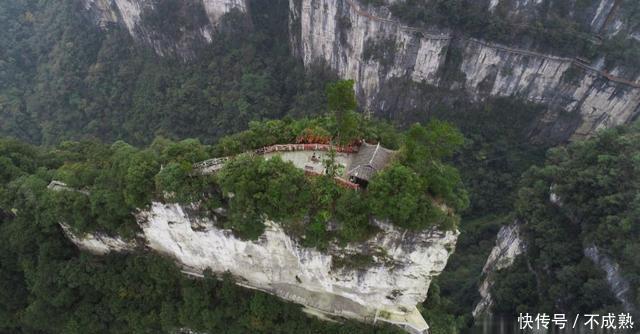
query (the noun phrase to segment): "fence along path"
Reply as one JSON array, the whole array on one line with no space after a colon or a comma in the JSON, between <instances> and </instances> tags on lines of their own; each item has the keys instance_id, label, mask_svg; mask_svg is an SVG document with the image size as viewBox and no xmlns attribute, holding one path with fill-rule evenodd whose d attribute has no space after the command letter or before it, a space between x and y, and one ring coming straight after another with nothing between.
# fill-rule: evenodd
<instances>
[{"instance_id":1,"label":"fence along path","mask_svg":"<svg viewBox=\"0 0 640 334\"><path fill-rule=\"evenodd\" d=\"M380 17L368 12L368 11L362 9L351 0L345 0L350 7L360 16L375 21L393 24L398 26L404 30L416 32L420 32L424 38L438 40L449 40L452 38L450 34L434 34L429 32L424 29L403 25L397 21L390 19Z\"/></svg>"},{"instance_id":2,"label":"fence along path","mask_svg":"<svg viewBox=\"0 0 640 334\"><path fill-rule=\"evenodd\" d=\"M501 51L527 56L537 57L541 57L546 59L559 61L568 62L577 67L605 78L610 81L636 88L640 88L640 83L616 76L606 71L598 69L590 65L586 62L577 57L572 58L553 56L529 50L509 47L483 41L473 38L463 38L467 41L472 43L497 49ZM353 0L345 0L347 3L358 15L374 21L383 22L397 25L406 30L411 31L421 32L425 38L430 39L448 40L452 38L449 34L434 35L427 32L423 29L403 25L394 20L380 17L360 8Z\"/></svg>"},{"instance_id":3,"label":"fence along path","mask_svg":"<svg viewBox=\"0 0 640 334\"><path fill-rule=\"evenodd\" d=\"M358 147L353 145L345 146L337 146L326 144L278 144L257 149L250 153L257 155L263 155L276 152L310 151L327 151L334 150L339 153L358 153ZM227 157L220 157L207 160L193 164L194 170L204 174L208 174L215 173L222 169L224 166L233 156ZM336 182L343 187L354 189L359 189L358 185L349 181L339 177L335 177ZM311 176L317 176L322 175L315 172L305 170L305 174Z\"/></svg>"}]
</instances>

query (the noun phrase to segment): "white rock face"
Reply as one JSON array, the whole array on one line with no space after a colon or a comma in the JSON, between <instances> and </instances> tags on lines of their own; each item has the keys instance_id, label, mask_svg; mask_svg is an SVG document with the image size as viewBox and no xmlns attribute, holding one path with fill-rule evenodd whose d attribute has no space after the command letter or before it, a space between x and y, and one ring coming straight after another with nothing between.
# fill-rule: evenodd
<instances>
[{"instance_id":1,"label":"white rock face","mask_svg":"<svg viewBox=\"0 0 640 334\"><path fill-rule=\"evenodd\" d=\"M157 1L151 0L83 0L85 9L91 12L95 20L101 27L105 27L109 24L122 24L135 39L151 46L159 55L176 54L184 58L189 58L193 56L193 48L199 44L212 42L212 33L221 20L222 16L232 10L236 9L244 13L248 12L247 0L182 0L182 5L192 8L201 8L209 22L195 22L197 27L192 31L181 30L181 36L165 36L162 32L144 25L141 21L141 16L145 13L154 12ZM190 15L189 13L179 15Z\"/></svg>"},{"instance_id":2,"label":"white rock face","mask_svg":"<svg viewBox=\"0 0 640 334\"><path fill-rule=\"evenodd\" d=\"M111 252L125 252L134 250L136 246L135 242L129 242L117 237L113 237L97 234L88 234L81 236L76 236L66 224L60 224L66 236L75 244L80 248L95 254L105 255Z\"/></svg>"},{"instance_id":3,"label":"white rock face","mask_svg":"<svg viewBox=\"0 0 640 334\"><path fill-rule=\"evenodd\" d=\"M424 81L430 84L437 84L438 80L437 71L444 60L450 39L448 34L440 33L426 34L388 19L374 19L366 14L364 10L356 10L355 4L346 0L291 0L290 5L293 17L300 25L291 29L301 29L299 52L307 66L318 61L325 62L342 77L356 80L359 95L365 95L368 108L372 100L371 95L379 92L381 83L391 78L407 75L417 81ZM385 43L385 51L392 53L390 64L384 64L374 59L365 59L364 55L367 45Z\"/></svg>"},{"instance_id":4,"label":"white rock face","mask_svg":"<svg viewBox=\"0 0 640 334\"><path fill-rule=\"evenodd\" d=\"M485 92L490 96L518 96L525 97L532 102L538 103L561 109L565 113L579 112L581 121L573 131L573 138L586 137L601 129L629 123L639 112L640 100L640 89L627 85L605 79L594 71L576 67L570 59L532 53L521 53L514 49L470 39L466 43L463 50L463 61L460 69L466 75L465 88L473 96L481 97ZM579 80L574 83L569 83L565 76L568 70L577 71ZM554 120L557 110L550 110L548 117Z\"/></svg>"},{"instance_id":5,"label":"white rock face","mask_svg":"<svg viewBox=\"0 0 640 334\"><path fill-rule=\"evenodd\" d=\"M428 327L416 308L417 304L425 300L431 280L443 270L457 240L458 232L442 232L435 230L413 233L399 230L388 224L378 223L382 232L364 244L348 247L341 252L353 253L363 249L378 249L378 254L384 254L374 258L374 264L366 269L332 269L332 262L339 250L334 246L325 254L315 250L302 247L287 235L277 224L268 223L265 233L256 241L244 241L234 237L230 231L216 228L210 220L190 217L180 205L153 203L150 209L137 215L142 231L141 238L148 248L171 257L184 267L186 272L198 275L208 268L217 273L229 271L238 279L241 285L267 292L327 314L342 316L368 322L384 321L399 325L413 332L425 332ZM106 242L97 247L92 237L82 239L74 237L70 239L79 246L90 250L95 249L102 254L104 249L116 251L122 250Z\"/></svg>"},{"instance_id":6,"label":"white rock face","mask_svg":"<svg viewBox=\"0 0 640 334\"><path fill-rule=\"evenodd\" d=\"M95 13L94 18L96 22L100 27L104 28L107 24L117 22L118 18L118 14L116 9L112 7L112 0L84 0L84 9L91 12Z\"/></svg>"},{"instance_id":7,"label":"white rock face","mask_svg":"<svg viewBox=\"0 0 640 334\"><path fill-rule=\"evenodd\" d=\"M385 8L366 7L355 0L290 0L292 43L296 53L302 58L306 66L323 61L343 78L355 79L357 94L367 110L386 112L393 109L400 92L393 90L397 80L409 80L446 89L463 88L473 101L492 96L516 96L549 106L547 113L539 118L543 128L549 128L562 139L588 136L600 129L628 123L640 112L640 86L635 78L628 80L620 78L624 71L617 69L608 77L593 66L580 63L575 60L498 45L464 37L455 37L446 31L423 31L395 22ZM448 52L461 52L459 68L463 78L452 84L442 81L442 71ZM611 5L609 0L603 0L603 6L594 20L598 21ZM517 1L518 7L537 6L539 1ZM378 51L385 54L380 57L370 56L371 45L377 45ZM409 102L411 108L421 108L418 102ZM574 117L576 121L562 121L568 117ZM497 0L486 5L498 5Z\"/></svg>"},{"instance_id":8,"label":"white rock face","mask_svg":"<svg viewBox=\"0 0 640 334\"><path fill-rule=\"evenodd\" d=\"M229 12L233 9L237 9L242 12L246 12L248 11L246 0L202 0L205 9L211 23L211 24L215 25L219 22L221 17L225 14Z\"/></svg>"},{"instance_id":9,"label":"white rock face","mask_svg":"<svg viewBox=\"0 0 640 334\"><path fill-rule=\"evenodd\" d=\"M568 15L576 21L589 26L592 32L610 36L615 34L623 29L634 28L629 26L629 22L626 22L623 11L621 8L622 2L615 0L595 0L591 1L569 0L562 0L565 7L569 9ZM489 12L494 12L498 6L504 7L502 9L508 11L508 15L513 16L517 15L524 19L543 16L546 10L548 10L549 2L542 0L476 0L489 2L488 7Z\"/></svg>"},{"instance_id":10,"label":"white rock face","mask_svg":"<svg viewBox=\"0 0 640 334\"><path fill-rule=\"evenodd\" d=\"M141 8L144 4L138 1L132 0L115 0L115 6L117 9L120 17L131 34L132 36L136 35L135 29L140 20Z\"/></svg>"},{"instance_id":11,"label":"white rock face","mask_svg":"<svg viewBox=\"0 0 640 334\"><path fill-rule=\"evenodd\" d=\"M493 300L489 290L493 284L492 274L497 271L508 267L512 265L517 257L525 251L526 247L525 241L521 239L520 232L520 223L515 222L502 227L498 233L496 243L489 256L483 268L483 273L484 279L479 288L479 292L482 297L481 301L476 305L472 313L474 317L478 317L489 311L493 305Z\"/></svg>"},{"instance_id":12,"label":"white rock face","mask_svg":"<svg viewBox=\"0 0 640 334\"><path fill-rule=\"evenodd\" d=\"M596 245L592 245L585 248L584 253L586 257L593 261L595 265L606 273L606 280L612 292L616 298L622 305L625 311L631 313L635 313L637 309L633 302L633 293L627 280L623 276L619 265L614 259L603 253Z\"/></svg>"}]
</instances>

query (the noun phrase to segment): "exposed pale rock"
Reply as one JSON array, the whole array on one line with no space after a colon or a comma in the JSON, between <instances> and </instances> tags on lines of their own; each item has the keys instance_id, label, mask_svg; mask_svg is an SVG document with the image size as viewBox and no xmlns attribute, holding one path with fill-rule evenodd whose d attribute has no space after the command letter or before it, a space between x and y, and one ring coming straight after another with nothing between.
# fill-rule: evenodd
<instances>
[{"instance_id":1,"label":"exposed pale rock","mask_svg":"<svg viewBox=\"0 0 640 334\"><path fill-rule=\"evenodd\" d=\"M143 2L134 0L114 0L116 7L118 10L119 16L122 20L132 36L136 36L136 26L140 20L141 8L144 4Z\"/></svg>"},{"instance_id":2,"label":"exposed pale rock","mask_svg":"<svg viewBox=\"0 0 640 334\"><path fill-rule=\"evenodd\" d=\"M220 22L223 15L235 9L244 12L248 12L247 0L181 0L182 5L198 8L200 4L208 23L194 22L196 26L193 31L181 31L181 36L166 36L163 32L147 26L141 20L142 14L155 11L156 1L150 0L83 0L85 9L89 11L94 19L101 27L105 27L110 23L122 24L135 39L150 46L160 55L175 54L187 59L193 56L194 48L200 44L212 42L212 33Z\"/></svg>"},{"instance_id":3,"label":"exposed pale rock","mask_svg":"<svg viewBox=\"0 0 640 334\"><path fill-rule=\"evenodd\" d=\"M619 265L612 258L605 254L595 245L584 248L584 253L586 257L593 261L595 265L606 273L606 279L610 289L616 298L622 305L625 311L625 312L634 313L637 309L633 302L633 293L630 288L629 282L623 276Z\"/></svg>"},{"instance_id":4,"label":"exposed pale rock","mask_svg":"<svg viewBox=\"0 0 640 334\"><path fill-rule=\"evenodd\" d=\"M396 22L385 7L366 6L355 0L290 0L290 27L293 52L301 58L307 66L319 62L325 62L342 77L355 80L361 105L369 112L395 112L397 96L403 92L392 89L397 79L403 79L447 89L463 87L472 100L481 100L489 96L516 96L549 106L548 111L537 119L534 136L556 141L589 136L600 129L628 123L638 115L640 102L640 89L607 78L595 71L573 65L573 60L491 44L467 38L452 38L448 30L424 31ZM247 0L181 0L185 3L201 4L209 22L190 31L181 31L181 36L166 36L140 22L142 13L154 10L154 0L82 0L99 25L105 26L110 22L120 23L138 40L151 46L159 55L176 54L184 58L192 58L197 45L211 43L214 30L223 15L234 9L244 12L248 12ZM588 21L594 33L605 32L610 35L624 29L625 19L617 8L615 0L596 1L589 10ZM462 51L462 62L459 67L465 79L451 83L442 80L442 67L453 47ZM507 2L507 9L515 14L535 17L543 8L541 0L517 0ZM506 0L486 0L487 15ZM422 107L419 99L402 101L405 108L418 109ZM371 55L371 48L377 46L385 50L384 60ZM624 71L611 69L611 73L621 77L630 76ZM594 60L593 68L601 68L602 59ZM566 73L574 77L569 80Z\"/></svg>"},{"instance_id":5,"label":"exposed pale rock","mask_svg":"<svg viewBox=\"0 0 640 334\"><path fill-rule=\"evenodd\" d=\"M300 39L299 52L305 64L309 65L317 61L324 61L342 77L356 80L358 93L365 96L366 108L371 101L371 95L379 91L381 83L392 77L409 75L416 80L436 84L438 80L436 71L444 60L449 42L449 35L438 33L419 37L419 31L387 19L383 20L372 19L355 10L348 1L336 0L302 0L299 6L291 2L292 13L300 23ZM366 45L375 46L387 41L387 51L393 53L392 64L382 64L375 59L365 59ZM392 45L392 50L388 50L388 45ZM294 12L298 7L301 12Z\"/></svg>"},{"instance_id":6,"label":"exposed pale rock","mask_svg":"<svg viewBox=\"0 0 640 334\"><path fill-rule=\"evenodd\" d=\"M240 10L242 12L247 12L248 10L246 0L202 0L206 12L211 24L216 25L220 20L223 15L229 12L234 9Z\"/></svg>"},{"instance_id":7,"label":"exposed pale rock","mask_svg":"<svg viewBox=\"0 0 640 334\"><path fill-rule=\"evenodd\" d=\"M610 36L615 34L624 29L633 27L625 27L626 22L623 22L623 16L620 10L621 1L615 0L596 0L587 2L578 0L562 0L564 7L569 8L568 16L574 20L590 28L591 32L596 33L602 33ZM531 18L540 18L548 13L550 2L542 0L476 0L479 2L483 1L488 3L488 9L490 13L495 13L495 9L500 5L502 10L507 11L507 15L511 17L517 16L525 23L531 24Z\"/></svg>"},{"instance_id":8,"label":"exposed pale rock","mask_svg":"<svg viewBox=\"0 0 640 334\"><path fill-rule=\"evenodd\" d=\"M484 278L479 288L479 292L482 297L481 301L476 304L472 314L476 318L480 317L491 311L493 305L493 301L490 291L493 284L492 274L499 270L510 267L518 256L522 254L526 251L526 244L522 238L520 229L521 225L518 221L510 225L502 227L499 232L497 238L496 245L492 250L483 269L483 274ZM633 313L637 311L637 306L633 304L632 292L629 283L624 277L619 265L609 256L605 254L594 245L584 248L584 255L591 260L599 268L605 272L607 282L611 291L621 304L626 312ZM560 199L555 193L550 192L550 201L557 205L560 205Z\"/></svg>"},{"instance_id":9,"label":"exposed pale rock","mask_svg":"<svg viewBox=\"0 0 640 334\"><path fill-rule=\"evenodd\" d=\"M325 253L303 247L290 237L275 223L267 222L266 232L256 241L245 241L237 238L229 231L214 227L213 222L206 218L190 217L180 205L153 203L149 210L140 212L137 216L142 232L140 238L150 249L174 258L188 274L199 275L208 268L217 273L231 272L241 285L267 292L300 304L319 312L370 322L384 321L401 326L413 332L424 332L428 327L415 306L425 300L431 280L443 270L457 240L458 232L443 232L433 229L418 233L405 231L383 222L375 222L382 231L367 242L342 248L334 245ZM351 254L373 249L376 253L373 264L366 269L332 268L334 258L343 254ZM112 241L106 240L98 246L92 236L81 238L70 236L72 241L79 246L103 254L105 249L120 251L121 247L112 247Z\"/></svg>"},{"instance_id":10,"label":"exposed pale rock","mask_svg":"<svg viewBox=\"0 0 640 334\"><path fill-rule=\"evenodd\" d=\"M117 22L118 18L118 14L116 10L111 6L113 0L84 0L84 10L94 13L93 17L95 21L100 27L104 28L110 23Z\"/></svg>"},{"instance_id":11,"label":"exposed pale rock","mask_svg":"<svg viewBox=\"0 0 640 334\"><path fill-rule=\"evenodd\" d=\"M401 92L391 88L397 81L406 79L446 89L462 86L470 98L477 101L492 96L517 96L549 107L546 113L538 118L539 127L538 136L542 138L550 134L559 140L589 136L600 129L628 123L640 113L640 86L636 83L611 76L624 77L624 71L619 70L607 78L597 67L602 67L602 59L595 60L593 67L575 60L490 43L466 37L452 37L448 31L426 31L409 27L395 21L384 8L367 7L354 0L290 0L292 43L294 49L308 67L319 61L326 63L343 78L355 80L358 97L367 111L385 113L397 107L392 106ZM454 48L461 53L460 70L463 76L462 81L447 83L440 77L447 55ZM603 0L601 9L593 11L596 22L611 9L611 0ZM516 8L535 10L540 1L517 1ZM371 46L378 47L386 52L383 60L370 56ZM418 101L403 101L409 109L421 108ZM486 6L498 4L494 0Z\"/></svg>"},{"instance_id":12,"label":"exposed pale rock","mask_svg":"<svg viewBox=\"0 0 640 334\"><path fill-rule=\"evenodd\" d=\"M541 55L515 53L513 49L469 39L464 48L461 69L466 76L465 87L472 96L482 96L484 90L488 91L490 96L516 96L525 97L532 102L544 104L554 108L549 110L550 114L558 114L558 109L566 113L578 112L582 121L573 132L573 138L588 136L601 129L628 123L637 115L640 102L640 89L604 79L593 71L575 68L571 61L565 58ZM570 69L576 72L579 80L571 84L565 76ZM548 115L551 120L558 117L555 115Z\"/></svg>"},{"instance_id":13,"label":"exposed pale rock","mask_svg":"<svg viewBox=\"0 0 640 334\"><path fill-rule=\"evenodd\" d=\"M500 2L500 0L490 0L489 7L489 11L492 12L494 11L496 7Z\"/></svg>"},{"instance_id":14,"label":"exposed pale rock","mask_svg":"<svg viewBox=\"0 0 640 334\"><path fill-rule=\"evenodd\" d=\"M94 233L78 236L72 232L69 226L65 224L60 224L66 236L75 244L80 248L95 254L105 255L111 252L125 252L134 250L137 246L135 242L125 240L119 237L112 237L102 234Z\"/></svg>"},{"instance_id":15,"label":"exposed pale rock","mask_svg":"<svg viewBox=\"0 0 640 334\"><path fill-rule=\"evenodd\" d=\"M492 275L497 271L511 266L517 257L525 251L526 245L520 234L520 223L517 221L509 225L503 226L498 233L496 243L489 256L483 268L483 274L484 278L479 288L479 292L482 297L481 301L476 305L473 311L473 316L477 318L490 310L493 305L493 300L490 291L493 281Z\"/></svg>"},{"instance_id":16,"label":"exposed pale rock","mask_svg":"<svg viewBox=\"0 0 640 334\"><path fill-rule=\"evenodd\" d=\"M607 21L608 17L615 5L616 0L602 0L598 5L596 12L591 21L591 26L598 30L602 29Z\"/></svg>"}]
</instances>

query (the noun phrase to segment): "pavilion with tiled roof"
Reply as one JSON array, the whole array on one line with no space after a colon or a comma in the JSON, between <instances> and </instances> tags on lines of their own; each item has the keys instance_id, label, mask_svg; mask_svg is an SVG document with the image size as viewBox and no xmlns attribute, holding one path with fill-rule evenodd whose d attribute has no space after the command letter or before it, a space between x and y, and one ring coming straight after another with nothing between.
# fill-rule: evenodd
<instances>
[{"instance_id":1,"label":"pavilion with tiled roof","mask_svg":"<svg viewBox=\"0 0 640 334\"><path fill-rule=\"evenodd\" d=\"M396 152L382 147L379 143L374 145L363 142L355 154L347 172L350 181L363 185L366 185L376 173L386 167L391 161Z\"/></svg>"}]
</instances>

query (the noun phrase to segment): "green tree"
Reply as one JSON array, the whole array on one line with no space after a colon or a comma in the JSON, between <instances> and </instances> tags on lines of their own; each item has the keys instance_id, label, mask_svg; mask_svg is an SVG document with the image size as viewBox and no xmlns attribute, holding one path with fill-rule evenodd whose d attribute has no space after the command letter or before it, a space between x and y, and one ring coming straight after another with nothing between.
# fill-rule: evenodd
<instances>
[{"instance_id":1,"label":"green tree","mask_svg":"<svg viewBox=\"0 0 640 334\"><path fill-rule=\"evenodd\" d=\"M401 165L394 165L379 173L374 177L369 186L368 190L368 194L372 210L375 216L384 219L388 219L392 222L400 226L407 227L413 226L417 221L416 213L418 212L422 200L424 200L425 185L418 175L409 168Z\"/></svg>"},{"instance_id":2,"label":"green tree","mask_svg":"<svg viewBox=\"0 0 640 334\"><path fill-rule=\"evenodd\" d=\"M336 202L335 211L335 216L337 220L341 225L338 231L339 238L344 241L363 241L372 235L375 230L369 221L372 208L369 202L361 192L346 190L341 195Z\"/></svg>"},{"instance_id":3,"label":"green tree","mask_svg":"<svg viewBox=\"0 0 640 334\"><path fill-rule=\"evenodd\" d=\"M415 123L407 132L405 140L401 150L401 162L410 167L422 177L432 195L441 199L458 211L464 210L469 204L468 195L463 187L461 178L457 169L442 162L443 159L449 158L461 148L464 142L464 138L460 132L449 123L435 120L424 126Z\"/></svg>"},{"instance_id":4,"label":"green tree","mask_svg":"<svg viewBox=\"0 0 640 334\"><path fill-rule=\"evenodd\" d=\"M185 204L192 203L198 200L201 193L202 178L193 175L193 168L191 163L187 161L172 162L163 167L155 177L156 188L167 200Z\"/></svg>"},{"instance_id":5,"label":"green tree","mask_svg":"<svg viewBox=\"0 0 640 334\"><path fill-rule=\"evenodd\" d=\"M124 191L125 201L130 207L141 208L148 205L155 192L155 185L154 178L160 169L156 157L150 152L146 151L142 151L132 157L128 168L124 177Z\"/></svg>"},{"instance_id":6,"label":"green tree","mask_svg":"<svg viewBox=\"0 0 640 334\"><path fill-rule=\"evenodd\" d=\"M531 167L523 176L516 204L518 218L525 223L522 229L527 241L527 263L514 266L498 276L495 287L497 304L501 302L500 311L508 312L534 308L571 313L582 313L600 309L620 309L606 282L606 274L585 256L585 248L594 245L604 254L619 263L624 276L632 287L640 281L637 272L638 255L624 250L636 243L640 230L635 222L640 221L638 207L639 135L638 126L630 126L602 131L593 138L550 150L544 167ZM518 292L526 281L527 290L534 290L523 295Z\"/></svg>"},{"instance_id":7,"label":"green tree","mask_svg":"<svg viewBox=\"0 0 640 334\"><path fill-rule=\"evenodd\" d=\"M358 139L359 116L355 112L357 105L354 89L354 80L341 80L328 85L326 91L329 109L333 112L336 122L338 141L341 144L346 144L355 139Z\"/></svg>"},{"instance_id":8,"label":"green tree","mask_svg":"<svg viewBox=\"0 0 640 334\"><path fill-rule=\"evenodd\" d=\"M413 125L408 129L402 150L402 158L405 163L416 171L421 174L426 174L425 170L432 162L451 157L455 153L461 148L464 142L464 137L454 126L449 123L437 120L432 120L425 126L418 124Z\"/></svg>"},{"instance_id":9,"label":"green tree","mask_svg":"<svg viewBox=\"0 0 640 334\"><path fill-rule=\"evenodd\" d=\"M344 113L348 111L352 111L356 109L357 105L354 88L355 81L351 80L340 80L328 85L326 91L329 109L337 114Z\"/></svg>"},{"instance_id":10,"label":"green tree","mask_svg":"<svg viewBox=\"0 0 640 334\"><path fill-rule=\"evenodd\" d=\"M228 162L220 173L219 181L224 194L230 197L230 227L239 232L241 236L249 238L257 238L264 229L263 222L265 218L285 223L292 220L300 220L306 212L308 202L310 197L309 188L303 171L297 168L291 162L284 162L276 156L266 160L261 157L243 155Z\"/></svg>"}]
</instances>

